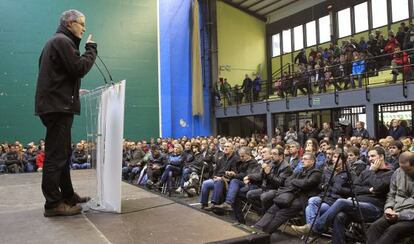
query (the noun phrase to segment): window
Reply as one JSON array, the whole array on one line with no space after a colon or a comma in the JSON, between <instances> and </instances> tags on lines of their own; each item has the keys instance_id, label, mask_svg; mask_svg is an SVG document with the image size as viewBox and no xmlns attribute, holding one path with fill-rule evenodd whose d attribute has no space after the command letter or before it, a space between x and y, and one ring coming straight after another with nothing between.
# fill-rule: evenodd
<instances>
[{"instance_id":1,"label":"window","mask_svg":"<svg viewBox=\"0 0 414 244\"><path fill-rule=\"evenodd\" d=\"M276 34L272 36L272 57L277 56L281 54L280 45L280 34Z\"/></svg>"},{"instance_id":2,"label":"window","mask_svg":"<svg viewBox=\"0 0 414 244\"><path fill-rule=\"evenodd\" d=\"M294 28L294 49L295 51L299 50L303 48L303 26L301 25Z\"/></svg>"},{"instance_id":3,"label":"window","mask_svg":"<svg viewBox=\"0 0 414 244\"><path fill-rule=\"evenodd\" d=\"M356 33L368 30L368 7L367 2L365 2L354 6L355 24L355 31Z\"/></svg>"},{"instance_id":4,"label":"window","mask_svg":"<svg viewBox=\"0 0 414 244\"><path fill-rule=\"evenodd\" d=\"M291 42L291 30L289 29L290 30L285 30L282 32L283 44L283 53L287 53L292 51Z\"/></svg>"},{"instance_id":5,"label":"window","mask_svg":"<svg viewBox=\"0 0 414 244\"><path fill-rule=\"evenodd\" d=\"M382 26L387 25L388 21L387 20L387 0L372 0L372 14L373 24L373 28L376 28Z\"/></svg>"},{"instance_id":6,"label":"window","mask_svg":"<svg viewBox=\"0 0 414 244\"><path fill-rule=\"evenodd\" d=\"M311 21L306 24L306 43L307 47L311 46L316 45L316 23L315 21Z\"/></svg>"},{"instance_id":7,"label":"window","mask_svg":"<svg viewBox=\"0 0 414 244\"><path fill-rule=\"evenodd\" d=\"M391 1L392 7L392 21L395 22L406 19L408 19L409 15L408 10L408 1L406 0L393 0Z\"/></svg>"},{"instance_id":8,"label":"window","mask_svg":"<svg viewBox=\"0 0 414 244\"><path fill-rule=\"evenodd\" d=\"M338 12L338 20L339 38L347 36L349 36L352 34L351 31L351 23L350 8L348 8Z\"/></svg>"},{"instance_id":9,"label":"window","mask_svg":"<svg viewBox=\"0 0 414 244\"><path fill-rule=\"evenodd\" d=\"M330 41L331 30L330 25L330 16L328 15L319 19L319 43L322 43Z\"/></svg>"}]
</instances>

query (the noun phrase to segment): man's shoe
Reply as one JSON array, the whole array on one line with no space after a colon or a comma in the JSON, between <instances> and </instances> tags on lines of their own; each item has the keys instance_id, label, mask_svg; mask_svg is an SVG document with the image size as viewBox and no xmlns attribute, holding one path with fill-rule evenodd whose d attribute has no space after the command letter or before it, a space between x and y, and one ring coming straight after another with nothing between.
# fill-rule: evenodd
<instances>
[{"instance_id":1,"label":"man's shoe","mask_svg":"<svg viewBox=\"0 0 414 244\"><path fill-rule=\"evenodd\" d=\"M81 197L75 192L71 199L69 199L65 200L66 203L71 206L74 206L79 203L85 203L91 200L91 198L89 197Z\"/></svg>"},{"instance_id":2,"label":"man's shoe","mask_svg":"<svg viewBox=\"0 0 414 244\"><path fill-rule=\"evenodd\" d=\"M291 225L291 227L297 234L301 235L305 235L309 233L310 231L310 225L306 224L302 226Z\"/></svg>"},{"instance_id":3,"label":"man's shoe","mask_svg":"<svg viewBox=\"0 0 414 244\"><path fill-rule=\"evenodd\" d=\"M230 211L232 210L232 206L226 202L223 203L219 205L215 205L214 207L218 209L221 209L225 211Z\"/></svg>"},{"instance_id":4,"label":"man's shoe","mask_svg":"<svg viewBox=\"0 0 414 244\"><path fill-rule=\"evenodd\" d=\"M44 213L44 217L63 216L71 216L75 215L80 214L82 209L81 206L78 205L72 206L64 202L61 202L57 207L50 209L45 209Z\"/></svg>"},{"instance_id":5,"label":"man's shoe","mask_svg":"<svg viewBox=\"0 0 414 244\"><path fill-rule=\"evenodd\" d=\"M183 191L184 190L180 187L179 187L174 191L178 194L181 194Z\"/></svg>"},{"instance_id":6,"label":"man's shoe","mask_svg":"<svg viewBox=\"0 0 414 244\"><path fill-rule=\"evenodd\" d=\"M213 211L215 207L215 205L203 205L201 208L206 211Z\"/></svg>"}]
</instances>

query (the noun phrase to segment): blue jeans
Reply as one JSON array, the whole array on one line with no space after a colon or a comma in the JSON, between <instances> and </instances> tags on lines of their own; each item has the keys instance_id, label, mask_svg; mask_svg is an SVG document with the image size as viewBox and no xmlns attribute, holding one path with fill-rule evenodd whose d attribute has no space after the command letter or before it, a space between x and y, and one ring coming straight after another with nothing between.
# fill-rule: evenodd
<instances>
[{"instance_id":1,"label":"blue jeans","mask_svg":"<svg viewBox=\"0 0 414 244\"><path fill-rule=\"evenodd\" d=\"M0 173L5 173L7 170L7 166L5 165L0 165Z\"/></svg>"},{"instance_id":2,"label":"blue jeans","mask_svg":"<svg viewBox=\"0 0 414 244\"><path fill-rule=\"evenodd\" d=\"M203 182L201 190L200 202L203 206L208 204L209 195L211 190L213 190L213 194L211 200L212 204L219 204L220 201L224 191L224 183L222 179L216 180L210 179Z\"/></svg>"},{"instance_id":3,"label":"blue jeans","mask_svg":"<svg viewBox=\"0 0 414 244\"><path fill-rule=\"evenodd\" d=\"M318 208L321 202L321 197L317 196L309 198L308 203L308 204L305 210L306 216L306 223L310 225L311 225L315 218L317 213ZM321 215L329 209L330 205L324 202L323 202L319 213L319 217Z\"/></svg>"},{"instance_id":4,"label":"blue jeans","mask_svg":"<svg viewBox=\"0 0 414 244\"><path fill-rule=\"evenodd\" d=\"M336 217L338 213L343 212L347 214L358 214L358 210L354 208L352 200L346 199L338 199L328 210L317 219L313 228L313 231L317 233L322 233L326 231L327 227L332 226ZM359 206L360 208L365 222L370 222L374 221L379 218L382 214L382 209L381 209L370 203L363 202L359 202ZM344 227L334 225L334 233L336 232L335 228L341 228L341 232L346 228ZM355 205L357 204L355 201Z\"/></svg>"},{"instance_id":5,"label":"blue jeans","mask_svg":"<svg viewBox=\"0 0 414 244\"><path fill-rule=\"evenodd\" d=\"M232 179L230 182L228 190L225 201L226 202L230 204L233 204L237 195L238 191L239 193L240 188L244 187L245 185L243 182L237 179Z\"/></svg>"},{"instance_id":6,"label":"blue jeans","mask_svg":"<svg viewBox=\"0 0 414 244\"><path fill-rule=\"evenodd\" d=\"M167 188L170 189L171 189L172 184L172 180L173 176L177 175L181 172L181 168L176 166L171 165L167 165L164 172L161 177L161 183L163 184L167 183Z\"/></svg>"},{"instance_id":7,"label":"blue jeans","mask_svg":"<svg viewBox=\"0 0 414 244\"><path fill-rule=\"evenodd\" d=\"M185 167L184 167L182 171L182 176L180 182L180 187L184 187L184 183L189 180L190 176L190 175L192 172L191 168Z\"/></svg>"},{"instance_id":8,"label":"blue jeans","mask_svg":"<svg viewBox=\"0 0 414 244\"><path fill-rule=\"evenodd\" d=\"M24 166L24 172L34 172L34 165L31 163L26 163ZM0 171L1 173L1 169Z\"/></svg>"},{"instance_id":9,"label":"blue jeans","mask_svg":"<svg viewBox=\"0 0 414 244\"><path fill-rule=\"evenodd\" d=\"M141 167L139 166L135 166L137 167L133 167L131 171L133 174L139 174L141 171Z\"/></svg>"},{"instance_id":10,"label":"blue jeans","mask_svg":"<svg viewBox=\"0 0 414 244\"><path fill-rule=\"evenodd\" d=\"M91 168L91 164L89 163L72 163L72 169L76 170L77 169L87 169Z\"/></svg>"}]
</instances>

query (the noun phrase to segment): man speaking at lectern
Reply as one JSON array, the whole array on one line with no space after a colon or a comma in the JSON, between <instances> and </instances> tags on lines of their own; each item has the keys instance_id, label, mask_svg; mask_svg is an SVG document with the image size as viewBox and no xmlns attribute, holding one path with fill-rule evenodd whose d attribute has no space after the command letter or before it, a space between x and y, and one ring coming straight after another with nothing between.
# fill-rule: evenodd
<instances>
[{"instance_id":1,"label":"man speaking at lectern","mask_svg":"<svg viewBox=\"0 0 414 244\"><path fill-rule=\"evenodd\" d=\"M75 215L81 213L81 207L77 203L86 202L88 198L82 198L74 192L70 175L71 137L71 130L74 114L80 114L80 105L79 92L81 80L91 69L97 55L97 44L92 41L92 34L87 39L84 53L80 55L79 47L82 36L86 31L84 14L76 10L69 10L62 13L57 31L52 38L47 41L39 59L39 71L35 99L35 114L39 117L46 128L45 147L45 158L42 179L42 190L46 201L44 207L44 216L48 217L60 215L64 216Z\"/></svg>"}]
</instances>

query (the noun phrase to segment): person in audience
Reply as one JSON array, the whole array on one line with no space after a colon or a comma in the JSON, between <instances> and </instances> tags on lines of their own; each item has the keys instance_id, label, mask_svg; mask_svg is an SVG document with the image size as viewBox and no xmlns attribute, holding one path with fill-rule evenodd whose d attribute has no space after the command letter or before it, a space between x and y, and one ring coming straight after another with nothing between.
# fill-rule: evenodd
<instances>
[{"instance_id":1,"label":"person in audience","mask_svg":"<svg viewBox=\"0 0 414 244\"><path fill-rule=\"evenodd\" d=\"M314 138L311 138L306 141L305 146L305 151L309 153L311 153L315 155L315 167L321 170L324 166L326 156L325 155L325 151L328 145L329 145L327 141L322 140L321 143L321 149L319 149L319 146L317 142ZM294 173L299 172L303 170L303 162L299 161L297 165L293 170Z\"/></svg>"},{"instance_id":2,"label":"person in audience","mask_svg":"<svg viewBox=\"0 0 414 244\"><path fill-rule=\"evenodd\" d=\"M236 197L239 192L241 188L245 187L248 182L248 175L255 173L260 166L254 158L252 157L250 148L246 147L241 147L238 152L240 159L240 161L236 164L235 171L227 171L225 175L230 179L228 189L224 203L215 206L216 209L222 209L228 211L232 209L236 199ZM255 185L247 185L252 187Z\"/></svg>"},{"instance_id":3,"label":"person in audience","mask_svg":"<svg viewBox=\"0 0 414 244\"><path fill-rule=\"evenodd\" d=\"M393 170L396 170L399 166L399 158L402 152L403 144L398 140L392 140L388 146L389 156L387 159L387 162L392 166Z\"/></svg>"},{"instance_id":4,"label":"person in audience","mask_svg":"<svg viewBox=\"0 0 414 244\"><path fill-rule=\"evenodd\" d=\"M172 181L174 176L176 176L180 175L184 164L184 159L182 153L183 149L181 145L177 143L174 146L173 153L167 156L167 163L165 167L165 169L161 177L161 180L154 185L159 188L162 184L167 184L167 190L169 195L171 195L173 182Z\"/></svg>"},{"instance_id":5,"label":"person in audience","mask_svg":"<svg viewBox=\"0 0 414 244\"><path fill-rule=\"evenodd\" d=\"M373 243L381 244L396 243L400 240L408 236L412 235L412 231L414 227L414 156L412 152L404 152L399 159L399 163L400 167L395 171L391 178L390 187L384 207L384 215L369 226L367 233L367 244L375 244Z\"/></svg>"},{"instance_id":6,"label":"person in audience","mask_svg":"<svg viewBox=\"0 0 414 244\"><path fill-rule=\"evenodd\" d=\"M350 79L351 84L352 88L356 88L354 79L357 78L358 82L358 88L362 88L362 79L365 72L365 61L360 53L359 53L355 51L353 54L352 71L352 75Z\"/></svg>"},{"instance_id":7,"label":"person in audience","mask_svg":"<svg viewBox=\"0 0 414 244\"><path fill-rule=\"evenodd\" d=\"M356 125L355 129L353 131L352 136L365 138L369 138L369 134L367 130L364 128L365 124L365 123L361 121L357 121L355 125Z\"/></svg>"},{"instance_id":8,"label":"person in audience","mask_svg":"<svg viewBox=\"0 0 414 244\"><path fill-rule=\"evenodd\" d=\"M36 169L36 153L37 155L36 147L32 144L33 145L29 145L26 151L25 153L24 151L23 162L24 168L24 172L34 172Z\"/></svg>"},{"instance_id":9,"label":"person in audience","mask_svg":"<svg viewBox=\"0 0 414 244\"><path fill-rule=\"evenodd\" d=\"M7 166L5 164L5 156L6 152L5 147L4 145L0 145L0 173L6 173L7 171Z\"/></svg>"},{"instance_id":10,"label":"person in audience","mask_svg":"<svg viewBox=\"0 0 414 244\"><path fill-rule=\"evenodd\" d=\"M234 151L234 147L232 143L226 142L224 146L224 155L218 158L213 174L213 178L208 180L204 181L201 188L201 193L200 198L201 208L207 211L213 210L215 206L221 203L224 189L223 185L226 178L226 172L231 171L235 172L235 167L237 163L241 160ZM213 195L211 201L212 205L208 206L208 201L211 189L213 191Z\"/></svg>"},{"instance_id":11,"label":"person in audience","mask_svg":"<svg viewBox=\"0 0 414 244\"><path fill-rule=\"evenodd\" d=\"M353 175L358 176L366 169L367 165L365 161L360 160L360 153L358 148L353 146L352 146L348 148L347 155L348 155L347 160L347 166L350 171Z\"/></svg>"},{"instance_id":12,"label":"person in audience","mask_svg":"<svg viewBox=\"0 0 414 244\"><path fill-rule=\"evenodd\" d=\"M277 189L281 186L283 186L286 179L292 174L292 170L289 165L290 164L283 159L283 153L282 149L276 148L271 150L268 148L262 148L262 157L264 158L264 162L262 163L260 172L253 174L247 175L245 180L247 180L250 182L257 182L260 186L260 188L248 191L246 196L248 201L256 205L261 206L261 212L263 213L271 207L273 203L273 199L276 195Z\"/></svg>"},{"instance_id":13,"label":"person in audience","mask_svg":"<svg viewBox=\"0 0 414 244\"><path fill-rule=\"evenodd\" d=\"M300 144L297 142L292 142L290 145L290 157L286 158L286 160L291 168L292 169L296 168L300 160L300 156L299 154L300 148Z\"/></svg>"},{"instance_id":14,"label":"person in audience","mask_svg":"<svg viewBox=\"0 0 414 244\"><path fill-rule=\"evenodd\" d=\"M303 49L295 56L294 61L295 65L296 63L300 65L303 64L307 64L306 52L305 49Z\"/></svg>"},{"instance_id":15,"label":"person in audience","mask_svg":"<svg viewBox=\"0 0 414 244\"><path fill-rule=\"evenodd\" d=\"M40 148L40 149L37 155L36 156L36 162L37 172L42 172L44 163L45 155L45 145L43 144Z\"/></svg>"},{"instance_id":16,"label":"person in audience","mask_svg":"<svg viewBox=\"0 0 414 244\"><path fill-rule=\"evenodd\" d=\"M397 77L402 71L403 77L402 79L406 80L408 78L411 71L410 59L409 59L408 55L405 51L401 51L400 46L395 46L395 51L392 57L391 63L392 71L391 73L393 76L391 83L396 83L397 81Z\"/></svg>"},{"instance_id":17,"label":"person in audience","mask_svg":"<svg viewBox=\"0 0 414 244\"><path fill-rule=\"evenodd\" d=\"M299 65L299 73L294 80L294 92L293 96L297 96L297 93L299 89L303 95L307 95L309 92L309 85L310 79L309 74L306 69L305 65L301 65L300 67Z\"/></svg>"},{"instance_id":18,"label":"person in audience","mask_svg":"<svg viewBox=\"0 0 414 244\"><path fill-rule=\"evenodd\" d=\"M390 136L395 140L399 140L400 138L401 137L406 136L404 128L403 128L399 125L399 121L398 119L394 119L391 121L391 125L389 129L389 136Z\"/></svg>"},{"instance_id":19,"label":"person in audience","mask_svg":"<svg viewBox=\"0 0 414 244\"><path fill-rule=\"evenodd\" d=\"M17 150L16 145L12 144L11 143L9 152L5 153L4 160L4 162L7 168L7 171L10 173L22 173L23 171L23 162L19 157Z\"/></svg>"},{"instance_id":20,"label":"person in audience","mask_svg":"<svg viewBox=\"0 0 414 244\"><path fill-rule=\"evenodd\" d=\"M77 169L87 169L91 168L91 165L89 161L88 163L88 155L84 148L84 145L80 143L77 143L76 146L75 150L72 153L71 161L71 165L72 169L76 170Z\"/></svg>"},{"instance_id":21,"label":"person in audience","mask_svg":"<svg viewBox=\"0 0 414 244\"><path fill-rule=\"evenodd\" d=\"M324 122L323 125L323 129L319 132L318 137L319 140L323 140L325 137L329 138L329 142L333 141L333 130L331 128L329 123L328 122Z\"/></svg>"},{"instance_id":22,"label":"person in audience","mask_svg":"<svg viewBox=\"0 0 414 244\"><path fill-rule=\"evenodd\" d=\"M243 95L245 99L245 102L249 103L251 101L252 95L253 82L250 77L246 74L241 87L239 89L243 91Z\"/></svg>"},{"instance_id":23,"label":"person in audience","mask_svg":"<svg viewBox=\"0 0 414 244\"><path fill-rule=\"evenodd\" d=\"M346 169L347 154L343 153L341 149L337 149L334 153L332 159L334 164L327 165L327 167L323 170L321 183L319 184L319 188L322 193L317 196L309 198L308 203L305 209L306 224L302 226L292 225L292 229L297 233L301 235L304 235L308 233L314 220L317 216L317 212L320 205L320 208L318 216L322 215L325 212L330 208L337 199L349 197L350 193L350 187L348 183L348 175ZM334 174L331 181L332 170Z\"/></svg>"},{"instance_id":24,"label":"person in audience","mask_svg":"<svg viewBox=\"0 0 414 244\"><path fill-rule=\"evenodd\" d=\"M391 29L388 34L388 40L387 40L384 48L384 52L388 54L391 54L395 52L396 47L400 45L400 44L395 37L394 33Z\"/></svg>"},{"instance_id":25,"label":"person in audience","mask_svg":"<svg viewBox=\"0 0 414 244\"><path fill-rule=\"evenodd\" d=\"M229 82L228 83L227 78L223 78L225 79L220 83L220 91L222 95L223 98L225 98L224 104L227 100L228 105L230 106L232 105L231 92L231 86Z\"/></svg>"},{"instance_id":26,"label":"person in audience","mask_svg":"<svg viewBox=\"0 0 414 244\"><path fill-rule=\"evenodd\" d=\"M164 171L167 161L166 155L161 152L158 146L154 145L152 145L150 150L150 154L147 161L147 169L146 167L147 180L146 184L150 189L154 184L154 183L158 182L159 177L161 176Z\"/></svg>"},{"instance_id":27,"label":"person in audience","mask_svg":"<svg viewBox=\"0 0 414 244\"><path fill-rule=\"evenodd\" d=\"M128 182L133 183L136 179L136 177L141 174L140 173L144 166L144 158L146 154L142 148L142 145L137 144L132 146L131 150L131 154L129 163L127 166L128 177L127 178Z\"/></svg>"},{"instance_id":28,"label":"person in audience","mask_svg":"<svg viewBox=\"0 0 414 244\"><path fill-rule=\"evenodd\" d=\"M353 184L353 191L359 202L359 207L361 211L356 210L355 202L351 199L337 199L329 209L316 219L315 224L312 230L315 234L324 233L328 227L333 227L332 243L342 243L345 238L345 228L350 224L351 220L358 221L358 214L361 214L365 222L371 222L377 220L382 214L382 210L385 203L385 199L389 188L390 179L393 172L385 161L385 150L379 146L369 151L369 160L371 165L369 170L363 171L360 176L354 179Z\"/></svg>"},{"instance_id":29,"label":"person in audience","mask_svg":"<svg viewBox=\"0 0 414 244\"><path fill-rule=\"evenodd\" d=\"M196 141L192 143L192 148L194 157L193 161L185 163L181 179L180 186L176 191L176 193L186 192L189 195L194 195L197 191L198 193L199 185L204 179L210 178L210 173L213 168L215 149L215 143L210 143L209 147L205 148ZM197 174L191 178L192 174Z\"/></svg>"},{"instance_id":30,"label":"person in audience","mask_svg":"<svg viewBox=\"0 0 414 244\"><path fill-rule=\"evenodd\" d=\"M319 193L318 186L320 183L322 175L320 170L315 168L315 156L311 153L305 153L302 158L304 170L293 175L286 179L284 187L279 187L277 191L276 196L273 201L274 203L254 226L254 227L267 233L273 233L284 223L288 220L298 215L299 212L303 210L306 206L307 201L309 197L314 196Z\"/></svg>"},{"instance_id":31,"label":"person in audience","mask_svg":"<svg viewBox=\"0 0 414 244\"><path fill-rule=\"evenodd\" d=\"M297 141L298 138L297 133L294 129L293 127L289 127L289 129L286 133L284 139L287 145L288 144L289 144L295 141Z\"/></svg>"},{"instance_id":32,"label":"person in audience","mask_svg":"<svg viewBox=\"0 0 414 244\"><path fill-rule=\"evenodd\" d=\"M260 90L261 92L262 82L263 82L258 74L252 82L253 96L253 101L255 102L259 100Z\"/></svg>"}]
</instances>

